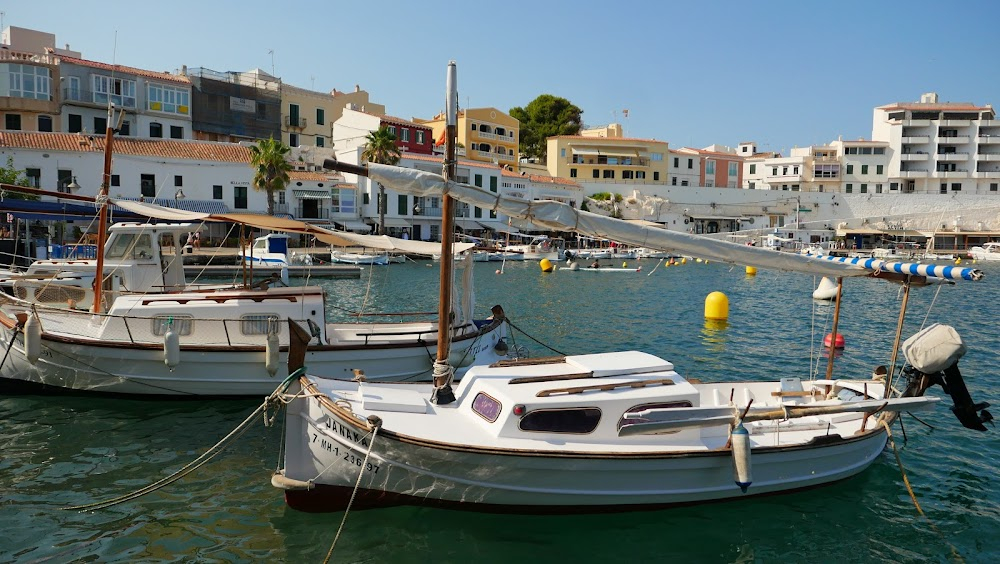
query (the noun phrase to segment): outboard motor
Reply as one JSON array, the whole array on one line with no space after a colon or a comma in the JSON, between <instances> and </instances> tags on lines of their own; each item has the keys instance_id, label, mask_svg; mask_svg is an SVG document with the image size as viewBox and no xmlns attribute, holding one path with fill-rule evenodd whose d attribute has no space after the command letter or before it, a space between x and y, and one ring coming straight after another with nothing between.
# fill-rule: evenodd
<instances>
[{"instance_id":1,"label":"outboard motor","mask_svg":"<svg viewBox=\"0 0 1000 564\"><path fill-rule=\"evenodd\" d=\"M954 404L951 409L964 427L981 431L988 431L983 423L992 422L993 417L986 409L990 403L974 403L958 368L958 361L966 353L966 348L960 337L953 327L939 324L933 324L912 336L903 343L902 351L910 366L904 368L904 373L908 375L910 383L907 390L915 395L921 395L930 385L939 384L952 397Z\"/></svg>"}]
</instances>

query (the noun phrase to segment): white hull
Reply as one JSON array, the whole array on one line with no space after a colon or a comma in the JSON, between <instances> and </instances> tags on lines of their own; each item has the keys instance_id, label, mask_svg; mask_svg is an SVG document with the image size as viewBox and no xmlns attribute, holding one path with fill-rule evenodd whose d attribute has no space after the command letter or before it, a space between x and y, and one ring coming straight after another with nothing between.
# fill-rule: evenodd
<instances>
[{"instance_id":1,"label":"white hull","mask_svg":"<svg viewBox=\"0 0 1000 564\"><path fill-rule=\"evenodd\" d=\"M432 505L481 511L554 512L602 508L622 510L729 499L807 488L840 480L865 470L885 447L887 435L872 416L861 433L863 414L855 413L749 422L753 483L746 494L735 484L728 423L692 426L669 433L625 435L619 431L622 414L639 406L676 401L681 397L694 404L718 405L724 413L734 413L727 400L733 388L739 409L750 397L767 409L779 409L783 401L770 393L781 388L779 382L691 385L675 374L668 362L658 365L635 371L634 379L675 377L675 386L629 389L632 378L621 380L593 369L590 376L513 384L506 388L494 382L476 383L480 373L489 378L498 368L475 367L456 388L457 403L445 407L429 403L430 385L363 385L303 378L288 389L291 395L305 387L311 396L292 400L287 417L285 469L271 481L285 490L289 506L306 511L339 511L345 508L360 473L362 477L353 508L406 504ZM527 410L566 409L574 403L599 409L600 421L590 433L520 432L517 416L509 413L514 405L526 405ZM618 382L618 390L546 395L545 389L570 388L599 379L598 386ZM503 406L493 423L470 408L484 393ZM626 367L638 352L568 357L568 362L589 357L615 358L604 366ZM372 436L368 417L374 415L382 421L369 458L365 462ZM857 394L866 384L840 381L837 385ZM825 383L801 382L805 390L822 390ZM551 367L527 373L554 375ZM815 404L847 403L827 400Z\"/></svg>"},{"instance_id":2,"label":"white hull","mask_svg":"<svg viewBox=\"0 0 1000 564\"><path fill-rule=\"evenodd\" d=\"M331 261L337 263L342 263L360 265L386 265L390 263L388 255L382 254L378 255L340 252L334 250L331 254Z\"/></svg>"},{"instance_id":3,"label":"white hull","mask_svg":"<svg viewBox=\"0 0 1000 564\"><path fill-rule=\"evenodd\" d=\"M978 261L1000 261L1000 244L989 243L981 247L977 246L973 247L969 250L969 256Z\"/></svg>"}]
</instances>

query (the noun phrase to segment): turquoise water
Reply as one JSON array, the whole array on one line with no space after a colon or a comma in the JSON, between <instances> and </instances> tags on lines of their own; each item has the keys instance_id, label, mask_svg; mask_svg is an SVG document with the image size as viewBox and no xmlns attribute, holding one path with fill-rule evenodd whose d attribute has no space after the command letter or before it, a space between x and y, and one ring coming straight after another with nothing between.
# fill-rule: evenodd
<instances>
[{"instance_id":1,"label":"turquoise water","mask_svg":"<svg viewBox=\"0 0 1000 564\"><path fill-rule=\"evenodd\" d=\"M917 515L890 451L859 477L812 491L742 501L628 514L528 517L407 508L351 512L332 559L341 562L508 562L515 560L734 562L883 562L1000 562L1000 494L997 489L998 434L963 430L949 411L947 399L937 410L922 417L934 430L906 418L907 444L895 430L903 462L927 518ZM230 449L188 477L150 495L97 512L75 513L60 508L119 496L173 473L227 434L256 408L256 401L148 401L74 397L0 396L0 561L36 562L95 561L322 561L333 539L343 514L311 515L290 510L268 480L277 463L281 429L257 424ZM647 260L641 273L540 272L535 262L509 263L497 274L498 263L476 264L478 312L501 303L516 326L563 354L638 349L665 357L684 375L704 380L769 379L789 375L807 377L815 366L818 343L829 330L831 306L810 300L817 281L811 277L762 271L749 278L742 267L696 263L668 268ZM986 266L986 281L913 290L904 338L927 321L953 324L970 347L960 366L975 400L995 402L1000 384L997 287L1000 268ZM882 281L847 280L841 328L848 346L837 362L837 375L868 377L873 366L887 363L898 312L899 287ZM429 262L366 269L360 280L328 280L330 314L337 316L349 311L436 311L436 268ZM704 297L716 289L729 295L730 322L708 326L703 318ZM518 332L515 339L535 356L555 354Z\"/></svg>"}]
</instances>

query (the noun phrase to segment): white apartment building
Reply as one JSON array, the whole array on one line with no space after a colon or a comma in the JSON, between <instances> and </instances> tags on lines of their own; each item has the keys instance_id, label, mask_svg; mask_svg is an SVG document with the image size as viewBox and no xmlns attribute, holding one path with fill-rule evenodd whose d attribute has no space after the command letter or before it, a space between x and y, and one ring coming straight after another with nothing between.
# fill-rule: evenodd
<instances>
[{"instance_id":1,"label":"white apartment building","mask_svg":"<svg viewBox=\"0 0 1000 564\"><path fill-rule=\"evenodd\" d=\"M669 184L673 186L699 186L701 181L701 170L702 166L701 157L697 151L687 148L681 148L668 150L668 170Z\"/></svg>"},{"instance_id":2,"label":"white apartment building","mask_svg":"<svg viewBox=\"0 0 1000 564\"><path fill-rule=\"evenodd\" d=\"M874 109L872 139L887 142L894 150L887 165L890 187L895 183L902 193L954 193L997 194L1000 181L1000 124L991 105L980 106L970 103L939 102L937 93L925 93L918 102L889 104Z\"/></svg>"}]
</instances>

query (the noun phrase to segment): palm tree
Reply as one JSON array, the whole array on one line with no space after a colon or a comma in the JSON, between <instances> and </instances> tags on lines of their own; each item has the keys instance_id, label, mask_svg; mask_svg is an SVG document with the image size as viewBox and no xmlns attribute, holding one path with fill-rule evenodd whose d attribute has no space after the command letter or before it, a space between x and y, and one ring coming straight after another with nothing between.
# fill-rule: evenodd
<instances>
[{"instance_id":1,"label":"palm tree","mask_svg":"<svg viewBox=\"0 0 1000 564\"><path fill-rule=\"evenodd\" d=\"M396 143L396 137L385 125L366 135L366 144L362 153L362 159L379 164L394 165L398 163L401 157L401 153ZM379 182L378 208L379 212L379 235L385 235L385 220L384 216L386 207L384 186Z\"/></svg>"},{"instance_id":2,"label":"palm tree","mask_svg":"<svg viewBox=\"0 0 1000 564\"><path fill-rule=\"evenodd\" d=\"M251 166L256 170L252 184L255 190L262 190L266 192L267 198L267 214L274 216L274 192L285 189L290 181L288 173L292 168L285 156L290 152L290 148L279 140L270 138L266 140L259 140L256 145L250 147L251 155Z\"/></svg>"}]
</instances>

